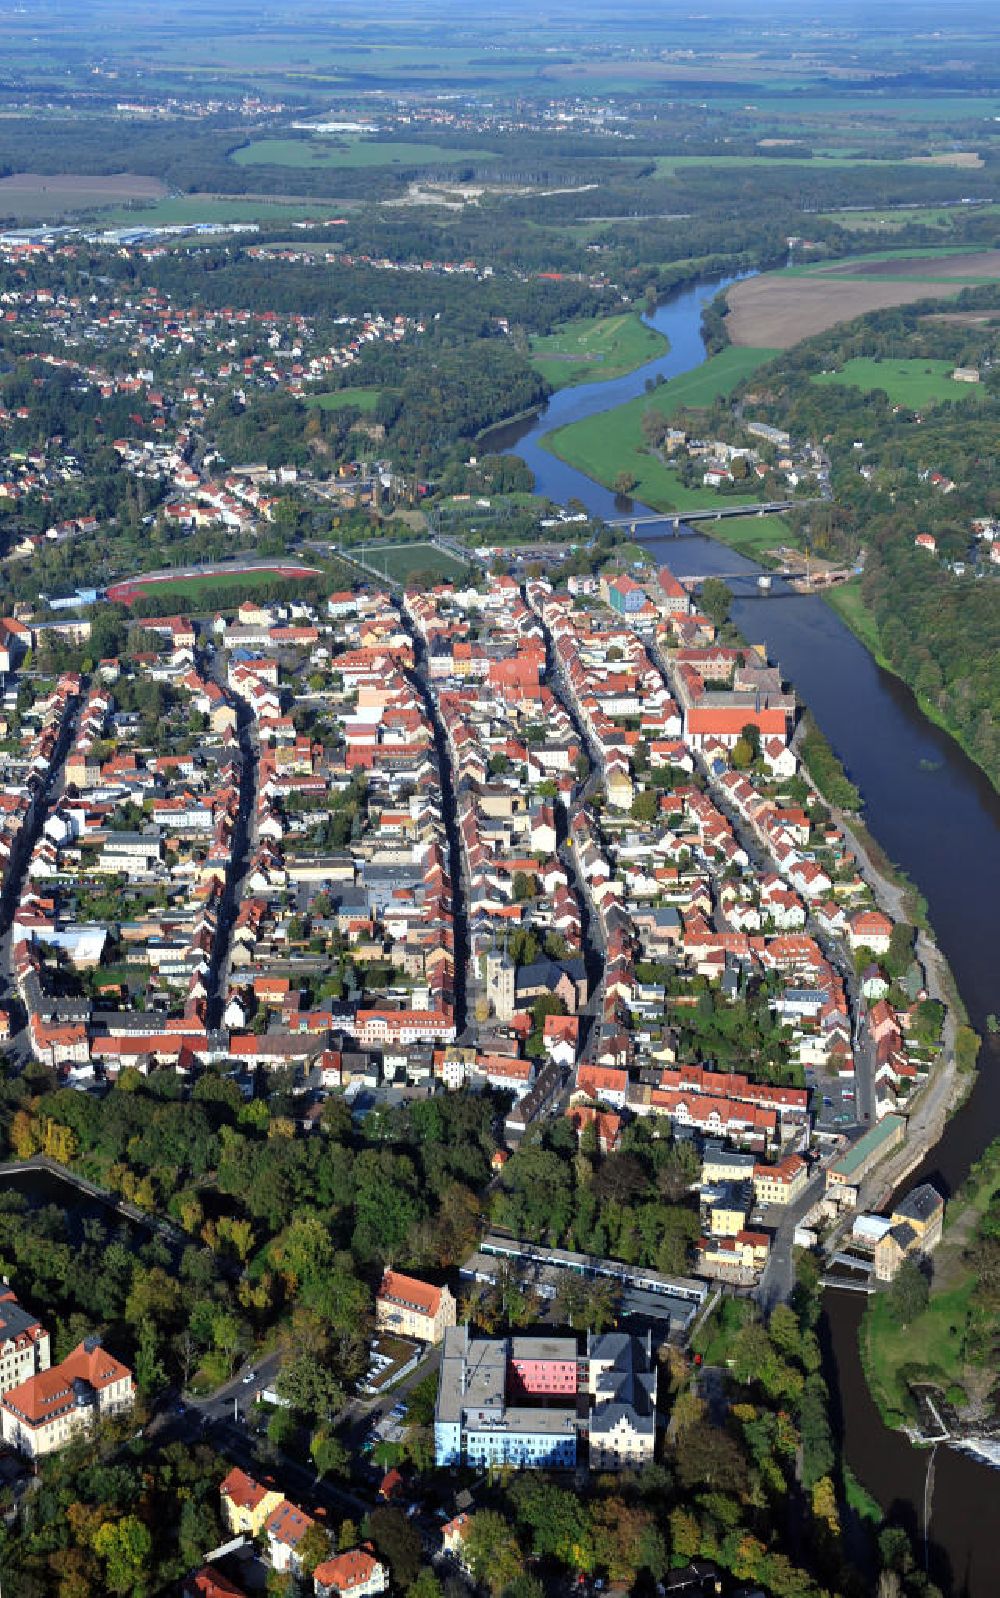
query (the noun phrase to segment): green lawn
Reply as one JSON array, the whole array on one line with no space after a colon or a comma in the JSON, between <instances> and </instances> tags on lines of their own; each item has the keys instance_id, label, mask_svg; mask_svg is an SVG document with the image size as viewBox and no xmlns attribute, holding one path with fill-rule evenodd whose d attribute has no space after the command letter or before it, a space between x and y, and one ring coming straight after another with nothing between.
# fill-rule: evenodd
<instances>
[{"instance_id":1,"label":"green lawn","mask_svg":"<svg viewBox=\"0 0 1000 1598\"><path fill-rule=\"evenodd\" d=\"M495 152L478 149L462 149L404 141L375 141L359 136L334 141L331 137L318 136L310 139L268 138L257 140L234 151L231 157L239 165L272 165L304 169L324 168L341 169L407 165L412 167L489 160L495 159Z\"/></svg>"},{"instance_id":2,"label":"green lawn","mask_svg":"<svg viewBox=\"0 0 1000 1598\"><path fill-rule=\"evenodd\" d=\"M861 1332L865 1366L874 1397L884 1415L903 1415L912 1407L905 1382L900 1375L901 1368L917 1368L922 1376L946 1386L953 1382L961 1382L964 1365L965 1330L968 1318L970 1298L976 1279L971 1273L957 1288L933 1294L925 1311L905 1327L894 1320L885 1294L877 1294L870 1299Z\"/></svg>"},{"instance_id":3,"label":"green lawn","mask_svg":"<svg viewBox=\"0 0 1000 1598\"><path fill-rule=\"evenodd\" d=\"M381 389L375 388L358 387L337 390L332 392L311 394L305 401L307 407L329 410L356 408L365 413L374 411L381 393Z\"/></svg>"},{"instance_id":4,"label":"green lawn","mask_svg":"<svg viewBox=\"0 0 1000 1598\"><path fill-rule=\"evenodd\" d=\"M667 350L668 342L664 336L644 324L638 314L631 313L610 317L577 319L564 324L553 334L532 339L531 358L536 368L555 389L590 381L612 379L628 373Z\"/></svg>"},{"instance_id":5,"label":"green lawn","mask_svg":"<svg viewBox=\"0 0 1000 1598\"><path fill-rule=\"evenodd\" d=\"M779 514L762 514L740 518L728 518L713 524L696 524L701 531L708 531L712 537L731 547L748 558L766 566L773 563L764 557L767 552L780 546L799 547L788 523Z\"/></svg>"},{"instance_id":6,"label":"green lawn","mask_svg":"<svg viewBox=\"0 0 1000 1598\"><path fill-rule=\"evenodd\" d=\"M468 566L435 546L423 543L382 547L377 543L357 547L345 553L358 555L363 552L370 564L389 578L405 584L414 573L428 573L436 579L447 580L458 579L468 575Z\"/></svg>"},{"instance_id":7,"label":"green lawn","mask_svg":"<svg viewBox=\"0 0 1000 1598\"><path fill-rule=\"evenodd\" d=\"M882 663L878 630L874 618L862 602L860 577L827 591L824 596L825 600L876 659Z\"/></svg>"},{"instance_id":8,"label":"green lawn","mask_svg":"<svg viewBox=\"0 0 1000 1598\"><path fill-rule=\"evenodd\" d=\"M710 1316L703 1320L691 1342L692 1351L701 1354L705 1365L722 1365L727 1358L732 1341L741 1330L752 1318L752 1306L745 1299L723 1298Z\"/></svg>"},{"instance_id":9,"label":"green lawn","mask_svg":"<svg viewBox=\"0 0 1000 1598\"><path fill-rule=\"evenodd\" d=\"M651 394L642 394L624 405L554 431L542 440L544 446L563 460L609 487L622 470L634 474L637 480L633 496L657 510L683 510L735 503L752 503L756 494L719 496L710 489L687 489L679 483L676 470L647 452L641 430L642 415L651 406L668 417L683 407L702 408L730 392L759 366L772 358L775 351L730 346L692 371L657 387Z\"/></svg>"},{"instance_id":10,"label":"green lawn","mask_svg":"<svg viewBox=\"0 0 1000 1598\"><path fill-rule=\"evenodd\" d=\"M855 358L848 361L840 371L819 373L812 377L812 383L823 386L837 385L857 388L866 393L883 389L892 404L900 404L914 410L921 410L940 402L951 400L980 399L983 391L981 385L960 382L951 378L954 362L937 359L887 359Z\"/></svg>"}]
</instances>

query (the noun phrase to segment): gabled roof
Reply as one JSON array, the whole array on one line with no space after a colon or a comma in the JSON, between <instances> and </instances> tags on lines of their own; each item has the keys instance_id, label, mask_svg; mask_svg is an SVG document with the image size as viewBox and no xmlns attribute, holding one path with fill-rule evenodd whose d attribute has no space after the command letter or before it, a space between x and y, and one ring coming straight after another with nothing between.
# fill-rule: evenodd
<instances>
[{"instance_id":1,"label":"gabled roof","mask_svg":"<svg viewBox=\"0 0 1000 1598\"><path fill-rule=\"evenodd\" d=\"M441 1289L418 1279L387 1269L384 1274L378 1294L379 1301L396 1303L432 1317L437 1314L441 1300Z\"/></svg>"}]
</instances>

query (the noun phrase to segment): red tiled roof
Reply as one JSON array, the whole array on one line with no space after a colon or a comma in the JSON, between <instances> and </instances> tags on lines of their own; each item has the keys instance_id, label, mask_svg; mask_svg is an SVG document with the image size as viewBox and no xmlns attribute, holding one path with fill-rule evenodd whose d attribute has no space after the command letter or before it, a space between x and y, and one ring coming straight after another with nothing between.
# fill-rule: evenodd
<instances>
[{"instance_id":1,"label":"red tiled roof","mask_svg":"<svg viewBox=\"0 0 1000 1598\"><path fill-rule=\"evenodd\" d=\"M388 1269L384 1273L378 1296L379 1300L399 1303L431 1316L436 1315L441 1301L441 1289L419 1280Z\"/></svg>"},{"instance_id":2,"label":"red tiled roof","mask_svg":"<svg viewBox=\"0 0 1000 1598\"><path fill-rule=\"evenodd\" d=\"M35 1375L5 1394L2 1402L28 1424L34 1427L44 1425L61 1412L74 1407L75 1399L73 1383L81 1379L98 1392L123 1379L131 1379L131 1371L99 1345L81 1342L62 1363Z\"/></svg>"}]
</instances>

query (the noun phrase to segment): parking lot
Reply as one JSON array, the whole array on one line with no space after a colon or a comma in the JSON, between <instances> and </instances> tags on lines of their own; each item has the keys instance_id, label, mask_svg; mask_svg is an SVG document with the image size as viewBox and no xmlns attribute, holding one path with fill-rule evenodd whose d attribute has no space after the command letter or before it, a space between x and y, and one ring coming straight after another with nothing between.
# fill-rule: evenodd
<instances>
[{"instance_id":1,"label":"parking lot","mask_svg":"<svg viewBox=\"0 0 1000 1598\"><path fill-rule=\"evenodd\" d=\"M857 1098L857 1085L855 1081L833 1077L808 1069L805 1074L806 1084L811 1094L811 1106L814 1110L815 1125L818 1130L833 1132L842 1132L853 1126L861 1124L863 1119Z\"/></svg>"}]
</instances>

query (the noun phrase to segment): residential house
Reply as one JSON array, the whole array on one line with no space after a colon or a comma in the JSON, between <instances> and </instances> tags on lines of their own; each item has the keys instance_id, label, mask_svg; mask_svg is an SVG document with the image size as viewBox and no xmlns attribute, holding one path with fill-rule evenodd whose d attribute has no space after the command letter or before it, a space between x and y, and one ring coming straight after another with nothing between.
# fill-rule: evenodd
<instances>
[{"instance_id":1,"label":"residential house","mask_svg":"<svg viewBox=\"0 0 1000 1598\"><path fill-rule=\"evenodd\" d=\"M48 1332L31 1313L22 1308L12 1292L3 1289L0 1293L0 1396L20 1385L33 1376L50 1367L50 1340Z\"/></svg>"},{"instance_id":2,"label":"residential house","mask_svg":"<svg viewBox=\"0 0 1000 1598\"><path fill-rule=\"evenodd\" d=\"M283 1500L283 1495L272 1487L261 1484L239 1468L233 1468L220 1485L221 1512L223 1521L228 1530L237 1535L259 1536L269 1515Z\"/></svg>"},{"instance_id":3,"label":"residential house","mask_svg":"<svg viewBox=\"0 0 1000 1598\"><path fill-rule=\"evenodd\" d=\"M363 1548L355 1548L337 1555L316 1566L313 1576L316 1598L373 1598L387 1589L389 1583L388 1568L370 1551Z\"/></svg>"},{"instance_id":4,"label":"residential house","mask_svg":"<svg viewBox=\"0 0 1000 1598\"><path fill-rule=\"evenodd\" d=\"M456 1325L457 1309L455 1298L447 1287L438 1287L387 1268L384 1274L376 1300L376 1326L379 1331L387 1331L433 1345L441 1341L447 1327Z\"/></svg>"}]
</instances>

